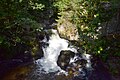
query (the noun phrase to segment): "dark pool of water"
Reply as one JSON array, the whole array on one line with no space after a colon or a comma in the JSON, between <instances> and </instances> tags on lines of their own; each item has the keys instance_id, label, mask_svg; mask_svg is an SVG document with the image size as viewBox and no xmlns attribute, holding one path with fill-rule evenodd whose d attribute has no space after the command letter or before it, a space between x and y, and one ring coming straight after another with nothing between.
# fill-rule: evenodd
<instances>
[{"instance_id":1,"label":"dark pool of water","mask_svg":"<svg viewBox=\"0 0 120 80\"><path fill-rule=\"evenodd\" d=\"M40 68L41 67L37 65L32 62L30 63L26 63L28 64L21 65L17 67L12 68L7 71L6 71L4 75L2 74L0 75L2 75L0 80L70 80L71 77L63 75L56 75L56 73L47 73L41 72Z\"/></svg>"},{"instance_id":2,"label":"dark pool of water","mask_svg":"<svg viewBox=\"0 0 120 80\"><path fill-rule=\"evenodd\" d=\"M19 62L13 61L14 62L8 61L3 61L5 62L0 62L0 80L114 80L116 79L112 79L112 78L108 71L107 70L99 60L94 68L94 70L93 70L91 75L89 75L88 79L82 79L78 77L80 76L76 77L72 77L74 76L71 74L70 74L67 76L63 75L65 74L56 75L56 73L44 73L44 71L41 71L40 68L41 66L38 65L33 62L21 63L23 62L17 61Z\"/></svg>"}]
</instances>

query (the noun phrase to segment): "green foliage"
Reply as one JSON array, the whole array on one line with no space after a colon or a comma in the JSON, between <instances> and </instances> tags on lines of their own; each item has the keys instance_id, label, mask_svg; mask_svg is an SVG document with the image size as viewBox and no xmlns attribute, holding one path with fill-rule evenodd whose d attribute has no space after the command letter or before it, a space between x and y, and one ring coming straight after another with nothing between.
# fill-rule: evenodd
<instances>
[{"instance_id":1,"label":"green foliage","mask_svg":"<svg viewBox=\"0 0 120 80\"><path fill-rule=\"evenodd\" d=\"M45 5L43 4L38 0L0 0L0 48L3 47L7 49L8 50L10 50L10 52L13 52L9 49L13 48L14 45L15 47L17 43L26 44L26 45L30 45L30 43L35 37L36 31L40 31L42 30L41 25L42 24L38 23L34 16L29 13L30 10L33 10L35 12L39 10L40 12L44 9Z\"/></svg>"},{"instance_id":2,"label":"green foliage","mask_svg":"<svg viewBox=\"0 0 120 80\"><path fill-rule=\"evenodd\" d=\"M29 45L33 45L30 43L34 43L36 31L42 31L41 25L42 24L38 23L39 17L41 17L45 19L48 19L52 17L58 13L58 24L62 24L64 22L62 21L67 21L74 25L78 30L78 31L80 38L81 45L85 50L86 53L93 53L97 55L98 55L106 48L105 44L106 45L105 39L102 39L101 36L101 31L100 31L102 23L108 21L112 18L112 16L117 9L115 8L118 6L117 2L119 2L119 0L45 0L47 1L41 0L0 0L0 46L5 46L8 48L9 48L16 45L16 43L23 43ZM51 14L41 13L47 11L49 9L54 10L55 13ZM118 55L117 52L116 55Z\"/></svg>"},{"instance_id":3,"label":"green foliage","mask_svg":"<svg viewBox=\"0 0 120 80\"><path fill-rule=\"evenodd\" d=\"M97 55L101 53L102 52L105 45L105 40L101 38L102 34L100 30L101 28L101 24L104 22L109 21L112 17L114 13L116 10L116 9L115 5L112 5L112 4L114 1L113 2L109 0L56 0L56 3L55 1L54 6L58 8L59 12L58 14L60 15L59 19L57 20L59 25L60 24L64 23L63 22L63 20L68 21L75 25L77 26L75 27L77 27L80 38L81 46L84 47L86 53L92 53Z\"/></svg>"}]
</instances>

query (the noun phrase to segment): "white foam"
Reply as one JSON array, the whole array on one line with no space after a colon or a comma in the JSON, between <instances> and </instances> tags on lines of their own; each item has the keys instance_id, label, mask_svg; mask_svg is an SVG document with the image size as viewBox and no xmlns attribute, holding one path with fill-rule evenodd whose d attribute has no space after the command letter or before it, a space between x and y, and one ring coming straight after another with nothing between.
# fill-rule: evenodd
<instances>
[{"instance_id":1,"label":"white foam","mask_svg":"<svg viewBox=\"0 0 120 80\"><path fill-rule=\"evenodd\" d=\"M91 55L89 54L84 53L82 56L86 61L87 59L86 68L92 68L91 63Z\"/></svg>"},{"instance_id":2,"label":"white foam","mask_svg":"<svg viewBox=\"0 0 120 80\"><path fill-rule=\"evenodd\" d=\"M66 72L60 68L57 64L57 60L59 55L60 55L60 51L63 50L69 50L74 52L77 53L77 51L73 46L69 46L68 48L69 43L68 45L68 40L62 39L59 37L57 30L52 30L53 33L50 37L49 41L48 42L45 36L45 40L44 38L43 42L46 42L50 45L46 47L43 47L44 57L41 59L39 59L35 62L39 65L41 65L41 70L44 70L46 73L59 71L64 73L67 74L67 72ZM91 56L88 54L84 54L83 53L82 58L87 60L86 68L87 66L87 68L91 68L91 64L90 59ZM70 59L70 63L75 62L76 58L77 59L81 57L76 56L75 57Z\"/></svg>"},{"instance_id":3,"label":"white foam","mask_svg":"<svg viewBox=\"0 0 120 80\"><path fill-rule=\"evenodd\" d=\"M52 30L53 34L50 36L50 40L47 42L49 45L49 46L45 48L43 46L44 56L42 59L39 59L35 62L39 62L42 66L43 70L47 72L48 73L49 72L53 72L58 71L58 70L62 72L61 68L58 66L57 67L57 63L56 63L61 50L70 50L74 52L78 52L77 51L75 48L71 47L68 48L68 41L64 39L61 39L58 34L57 31L58 30ZM44 43L46 40L47 39L44 39Z\"/></svg>"}]
</instances>

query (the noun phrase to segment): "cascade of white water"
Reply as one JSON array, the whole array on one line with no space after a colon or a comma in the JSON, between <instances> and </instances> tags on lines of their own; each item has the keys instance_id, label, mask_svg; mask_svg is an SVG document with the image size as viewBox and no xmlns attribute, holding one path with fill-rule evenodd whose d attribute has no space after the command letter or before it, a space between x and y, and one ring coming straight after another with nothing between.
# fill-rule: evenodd
<instances>
[{"instance_id":1,"label":"cascade of white water","mask_svg":"<svg viewBox=\"0 0 120 80\"><path fill-rule=\"evenodd\" d=\"M61 50L70 50L76 53L78 51L74 48L70 47L68 47L68 41L64 39L61 39L58 34L57 30L52 30L52 34L53 33L50 37L49 41L47 42L49 45L49 46L45 48L43 46L44 56L42 59L38 59L36 62L40 63L42 65L42 69L48 73L49 72L54 72L59 70L60 72L61 70L62 69L58 66L57 65L57 60ZM44 42L47 41L46 38L43 40Z\"/></svg>"},{"instance_id":2,"label":"cascade of white water","mask_svg":"<svg viewBox=\"0 0 120 80\"><path fill-rule=\"evenodd\" d=\"M43 47L44 57L40 59L36 60L37 65L42 67L40 67L40 70L43 70L40 72L44 71L46 73L60 71L58 72L62 72L66 74L66 72L60 68L57 64L58 56L60 55L60 51L63 50L69 50L75 53L77 53L77 49L73 48L75 47L70 46L68 47L69 44L68 41L59 37L57 30L51 29L53 30L51 30L53 34L51 35L48 41L47 42L46 36L43 41L44 42L45 42L49 44L47 47ZM74 62L78 59L85 59L87 61L86 68L89 68L87 69L91 68L90 55L88 54L82 54L82 57L76 56L73 58L71 58L70 63Z\"/></svg>"}]
</instances>

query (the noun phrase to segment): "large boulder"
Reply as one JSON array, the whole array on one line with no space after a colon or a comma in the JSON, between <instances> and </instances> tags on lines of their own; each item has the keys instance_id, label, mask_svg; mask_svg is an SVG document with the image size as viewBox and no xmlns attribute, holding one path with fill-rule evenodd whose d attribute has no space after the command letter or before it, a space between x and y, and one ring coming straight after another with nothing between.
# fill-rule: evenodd
<instances>
[{"instance_id":1,"label":"large boulder","mask_svg":"<svg viewBox=\"0 0 120 80\"><path fill-rule=\"evenodd\" d=\"M75 53L69 50L62 50L60 53L60 54L57 61L58 66L62 69L68 72L67 78L71 79L72 77L72 80L73 80L74 77L74 80L81 80L82 78L82 80L88 77L89 73L89 72L86 67L87 60L83 59L80 55L77 55L80 53ZM72 62L71 60L72 57Z\"/></svg>"},{"instance_id":2,"label":"large boulder","mask_svg":"<svg viewBox=\"0 0 120 80\"><path fill-rule=\"evenodd\" d=\"M72 59L75 55L75 53L69 50L62 50L60 53L59 57L58 58L57 63L60 68L64 70L66 70L67 66L68 67L71 57Z\"/></svg>"}]
</instances>

